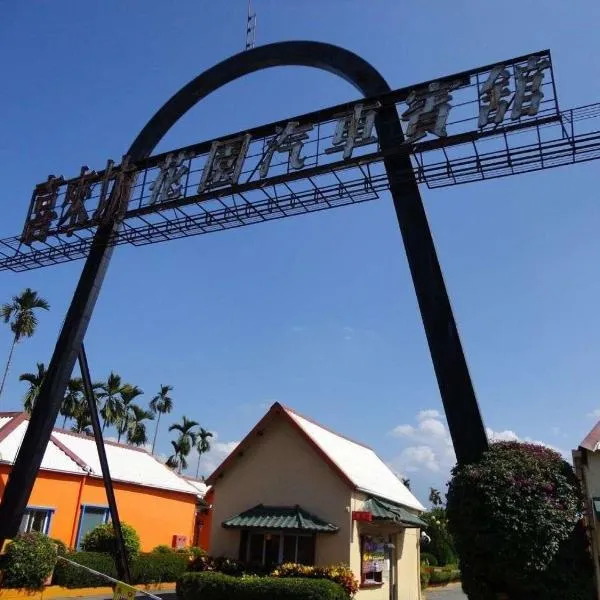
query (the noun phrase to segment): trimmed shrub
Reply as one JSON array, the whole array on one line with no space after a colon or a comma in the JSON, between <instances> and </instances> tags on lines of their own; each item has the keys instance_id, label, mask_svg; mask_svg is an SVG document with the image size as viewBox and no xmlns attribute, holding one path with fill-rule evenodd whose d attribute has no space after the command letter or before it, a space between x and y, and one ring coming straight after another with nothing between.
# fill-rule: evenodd
<instances>
[{"instance_id":1,"label":"trimmed shrub","mask_svg":"<svg viewBox=\"0 0 600 600\"><path fill-rule=\"evenodd\" d=\"M97 526L85 535L81 545L83 551L106 553L116 556L116 538L112 523L105 523ZM125 551L130 560L140 552L140 541L139 536L134 528L121 522Z\"/></svg>"},{"instance_id":2,"label":"trimmed shrub","mask_svg":"<svg viewBox=\"0 0 600 600\"><path fill-rule=\"evenodd\" d=\"M186 573L177 581L177 595L184 600L228 600L234 598L238 600L269 600L273 599L282 600L347 600L347 595L339 585L327 580L294 578L252 577L234 577L218 573L205 572L203 573Z\"/></svg>"},{"instance_id":3,"label":"trimmed shrub","mask_svg":"<svg viewBox=\"0 0 600 600\"><path fill-rule=\"evenodd\" d=\"M146 553L138 555L132 562L131 569L132 580L137 584L148 584L166 582L174 582L186 572L189 560L188 555L176 552L164 554L156 553Z\"/></svg>"},{"instance_id":4,"label":"trimmed shrub","mask_svg":"<svg viewBox=\"0 0 600 600\"><path fill-rule=\"evenodd\" d=\"M188 563L188 555L172 552L170 553L142 553L130 561L130 570L133 584L149 584L165 582L175 582L186 570ZM105 580L82 569L59 560L56 567L53 580L54 584L70 588L83 587L98 587L108 585ZM106 553L86 552L69 553L66 558L117 579L117 574L114 560L112 556Z\"/></svg>"},{"instance_id":5,"label":"trimmed shrub","mask_svg":"<svg viewBox=\"0 0 600 600\"><path fill-rule=\"evenodd\" d=\"M338 584L343 588L348 597L353 597L359 589L359 583L351 570L348 566L343 564L324 567L316 567L293 563L286 563L276 568L270 575L274 577L287 577L319 579L326 579Z\"/></svg>"},{"instance_id":6,"label":"trimmed shrub","mask_svg":"<svg viewBox=\"0 0 600 600\"><path fill-rule=\"evenodd\" d=\"M494 443L477 464L455 467L449 487L447 508L450 530L460 557L461 578L464 590L471 600L495 599L498 593L505 593L513 600L540 598L547 600L590 600L594 598L592 560L586 549L585 531L580 523L583 507L579 484L571 466L556 452L538 445L513 442Z\"/></svg>"},{"instance_id":7,"label":"trimmed shrub","mask_svg":"<svg viewBox=\"0 0 600 600\"><path fill-rule=\"evenodd\" d=\"M434 555L427 552L421 552L420 557L421 562L433 567L438 566L438 562L436 557Z\"/></svg>"},{"instance_id":8,"label":"trimmed shrub","mask_svg":"<svg viewBox=\"0 0 600 600\"><path fill-rule=\"evenodd\" d=\"M88 587L99 587L108 585L105 580L82 569L58 559L53 578L53 584L69 588ZM105 574L113 578L117 578L117 573L114 560L112 556L106 553L90 552L74 552L66 555L65 558Z\"/></svg>"},{"instance_id":9,"label":"trimmed shrub","mask_svg":"<svg viewBox=\"0 0 600 600\"><path fill-rule=\"evenodd\" d=\"M156 554L171 554L175 553L175 549L165 544L161 544L152 549L151 553Z\"/></svg>"},{"instance_id":10,"label":"trimmed shrub","mask_svg":"<svg viewBox=\"0 0 600 600\"><path fill-rule=\"evenodd\" d=\"M4 577L2 583L2 587L13 588L24 588L32 590L41 589L55 567L57 554L57 548L55 543L45 535L37 532L33 532L20 535L8 545L3 562Z\"/></svg>"}]
</instances>

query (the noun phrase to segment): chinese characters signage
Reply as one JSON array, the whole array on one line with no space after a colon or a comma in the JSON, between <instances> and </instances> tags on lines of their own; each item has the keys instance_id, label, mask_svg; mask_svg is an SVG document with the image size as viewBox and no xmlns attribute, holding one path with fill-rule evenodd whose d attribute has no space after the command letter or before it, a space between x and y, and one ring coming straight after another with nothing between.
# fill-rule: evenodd
<instances>
[{"instance_id":1,"label":"chinese characters signage","mask_svg":"<svg viewBox=\"0 0 600 600\"><path fill-rule=\"evenodd\" d=\"M238 220L253 215L259 219L261 213L252 198L252 192L261 191L264 202L280 209L282 196L294 207L297 199L306 194L308 181L314 203L330 203L336 199L330 195L328 200L321 184L315 184L313 178L319 176L327 188L335 186L335 198L348 197L350 187L341 175L351 167L361 174L361 185L367 193L374 189L372 167L383 160L378 143L377 123L385 125L386 111L396 110L403 125L404 140L398 143L397 152L417 153L422 146L450 147L467 134L475 139L517 128L524 128L542 118L558 117L549 52L539 53L395 91L385 95L337 107L149 158L136 165L129 164L126 158L120 166L109 161L105 169L98 173L85 166L73 180L52 176L35 188L21 242L36 248L53 238L77 238L72 243L87 239L98 225L116 217L124 221L123 235L133 239L132 232L140 226L158 228L182 219L197 224L200 217L204 225L216 225L217 220ZM235 206L227 202L233 198Z\"/></svg>"}]
</instances>

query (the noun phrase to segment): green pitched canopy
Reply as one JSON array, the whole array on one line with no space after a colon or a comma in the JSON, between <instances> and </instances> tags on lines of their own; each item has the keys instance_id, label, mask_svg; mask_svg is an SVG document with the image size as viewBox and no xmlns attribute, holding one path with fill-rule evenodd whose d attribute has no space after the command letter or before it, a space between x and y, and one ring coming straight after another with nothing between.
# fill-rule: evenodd
<instances>
[{"instance_id":1,"label":"green pitched canopy","mask_svg":"<svg viewBox=\"0 0 600 600\"><path fill-rule=\"evenodd\" d=\"M371 513L374 520L379 520L392 521L405 526L412 527L427 527L426 523L404 508L396 504L373 497L370 497L364 504L363 510Z\"/></svg>"},{"instance_id":2,"label":"green pitched canopy","mask_svg":"<svg viewBox=\"0 0 600 600\"><path fill-rule=\"evenodd\" d=\"M338 527L321 519L298 506L291 507L265 506L260 504L226 520L221 524L226 528L249 529L262 529L292 531L302 531L316 533L334 533L338 531Z\"/></svg>"}]
</instances>

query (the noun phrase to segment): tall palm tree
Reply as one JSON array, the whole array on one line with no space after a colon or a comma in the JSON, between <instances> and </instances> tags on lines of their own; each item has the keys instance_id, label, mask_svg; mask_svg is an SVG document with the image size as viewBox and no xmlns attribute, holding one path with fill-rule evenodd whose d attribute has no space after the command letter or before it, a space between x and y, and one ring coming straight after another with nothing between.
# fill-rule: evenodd
<instances>
[{"instance_id":1,"label":"tall palm tree","mask_svg":"<svg viewBox=\"0 0 600 600\"><path fill-rule=\"evenodd\" d=\"M123 435L127 433L131 417L131 413L133 400L143 394L143 390L136 386L129 384L125 384L122 388L120 394L120 411L114 423L117 429L118 435L118 441L120 442Z\"/></svg>"},{"instance_id":2,"label":"tall palm tree","mask_svg":"<svg viewBox=\"0 0 600 600\"><path fill-rule=\"evenodd\" d=\"M157 419L156 423L151 452L154 454L155 447L160 420L162 414L166 414L171 412L173 407L173 400L168 394L174 389L173 386L161 384L159 393L152 399L149 406L152 412L157 415Z\"/></svg>"},{"instance_id":3,"label":"tall palm tree","mask_svg":"<svg viewBox=\"0 0 600 600\"><path fill-rule=\"evenodd\" d=\"M434 507L442 505L443 503L442 497L440 492L436 488L430 487L429 501L431 502Z\"/></svg>"},{"instance_id":4,"label":"tall palm tree","mask_svg":"<svg viewBox=\"0 0 600 600\"><path fill-rule=\"evenodd\" d=\"M154 419L154 413L148 410L146 410L137 405L133 404L129 408L129 418L127 428L127 439L128 443L138 446L143 445L147 443L146 425L144 421Z\"/></svg>"},{"instance_id":5,"label":"tall palm tree","mask_svg":"<svg viewBox=\"0 0 600 600\"><path fill-rule=\"evenodd\" d=\"M197 435L195 429L199 424L198 422L188 419L183 415L181 423L174 423L167 429L170 431L179 431L179 436L177 442L171 442L174 448L176 444L179 449L179 460L178 469L180 473L183 467L183 469L187 468L187 462L186 458L196 444Z\"/></svg>"},{"instance_id":6,"label":"tall palm tree","mask_svg":"<svg viewBox=\"0 0 600 600\"><path fill-rule=\"evenodd\" d=\"M82 401L83 385L81 378L70 378L61 407L60 412L61 416L63 416L63 422L62 427L64 430L68 418L75 418L75 416L80 409L80 405Z\"/></svg>"},{"instance_id":7,"label":"tall palm tree","mask_svg":"<svg viewBox=\"0 0 600 600\"><path fill-rule=\"evenodd\" d=\"M102 432L108 426L115 424L119 417L123 413L121 393L124 386L120 376L111 371L110 375L102 387L101 391L98 393L98 397L104 399L103 405L100 411L103 421Z\"/></svg>"},{"instance_id":8,"label":"tall palm tree","mask_svg":"<svg viewBox=\"0 0 600 600\"><path fill-rule=\"evenodd\" d=\"M82 410L78 410L75 416L75 424L71 427L71 431L81 434L85 434L89 436L93 435L91 420L89 413L87 409L87 405L82 404L80 408Z\"/></svg>"},{"instance_id":9,"label":"tall palm tree","mask_svg":"<svg viewBox=\"0 0 600 600\"><path fill-rule=\"evenodd\" d=\"M14 296L11 302L5 304L0 307L0 316L6 324L10 323L10 327L13 334L13 338L0 388L0 397L4 388L16 344L22 339L26 337L32 337L36 330L38 323L38 319L34 312L38 309L49 310L50 306L47 301L30 288L26 288L19 296Z\"/></svg>"},{"instance_id":10,"label":"tall palm tree","mask_svg":"<svg viewBox=\"0 0 600 600\"><path fill-rule=\"evenodd\" d=\"M198 453L198 462L196 475L196 479L198 479L199 475L201 456L205 453L211 450L211 444L209 438L213 438L213 433L210 432L201 427L200 428L197 437L196 449Z\"/></svg>"},{"instance_id":11,"label":"tall palm tree","mask_svg":"<svg viewBox=\"0 0 600 600\"><path fill-rule=\"evenodd\" d=\"M173 454L167 459L166 464L169 468L176 470L181 475L182 469L186 469L188 465L186 457L190 454L191 448L188 441L184 438L177 441L170 441L173 448Z\"/></svg>"},{"instance_id":12,"label":"tall palm tree","mask_svg":"<svg viewBox=\"0 0 600 600\"><path fill-rule=\"evenodd\" d=\"M29 383L29 388L26 393L23 400L24 409L28 414L32 411L38 396L41 386L46 374L46 369L44 363L37 363L37 373L24 373L19 376L19 381L24 381Z\"/></svg>"}]
</instances>

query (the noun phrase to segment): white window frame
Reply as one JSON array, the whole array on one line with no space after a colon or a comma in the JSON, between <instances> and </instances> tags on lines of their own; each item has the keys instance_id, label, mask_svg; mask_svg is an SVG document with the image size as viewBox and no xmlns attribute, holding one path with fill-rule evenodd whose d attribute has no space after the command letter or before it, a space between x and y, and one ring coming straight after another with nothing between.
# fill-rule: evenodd
<instances>
[{"instance_id":1,"label":"white window frame","mask_svg":"<svg viewBox=\"0 0 600 600\"><path fill-rule=\"evenodd\" d=\"M45 513L44 517L43 526L41 533L49 536L50 526L55 509L51 507L33 506L28 506L25 510L19 528L19 533L28 533L35 530L30 529L33 521L33 517L35 513Z\"/></svg>"},{"instance_id":2,"label":"white window frame","mask_svg":"<svg viewBox=\"0 0 600 600\"><path fill-rule=\"evenodd\" d=\"M250 540L252 535L259 535L263 537L262 544L262 549L261 564L264 565L266 557L266 536L268 535L279 538L278 558L278 564L283 564L284 536L291 536L295 537L294 562L298 563L298 541L300 537L307 538L315 538L315 545L316 543L316 539L314 534L305 534L292 532L276 531L257 531L247 530L248 531L246 543L245 556L247 563L250 559Z\"/></svg>"}]
</instances>

